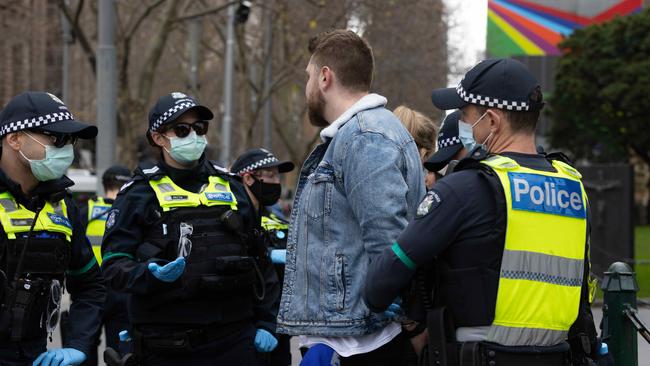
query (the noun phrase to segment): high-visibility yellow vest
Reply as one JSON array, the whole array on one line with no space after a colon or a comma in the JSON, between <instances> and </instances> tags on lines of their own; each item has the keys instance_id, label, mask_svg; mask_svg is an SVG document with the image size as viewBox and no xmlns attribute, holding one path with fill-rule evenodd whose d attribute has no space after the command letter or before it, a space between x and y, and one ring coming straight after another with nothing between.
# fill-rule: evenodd
<instances>
[{"instance_id":1,"label":"high-visibility yellow vest","mask_svg":"<svg viewBox=\"0 0 650 366\"><path fill-rule=\"evenodd\" d=\"M275 215L271 213L267 216L262 216L261 221L261 227L267 231L278 230L288 230L289 226Z\"/></svg>"},{"instance_id":2,"label":"high-visibility yellow vest","mask_svg":"<svg viewBox=\"0 0 650 366\"><path fill-rule=\"evenodd\" d=\"M17 203L13 196L7 191L0 193L0 222L9 240L16 239L17 234L29 232L35 216L35 212L29 210L21 204ZM46 202L38 217L34 227L34 232L43 231L64 234L66 241L70 242L72 234L72 226L67 214L67 208L63 199L55 203Z\"/></svg>"},{"instance_id":3,"label":"high-visibility yellow vest","mask_svg":"<svg viewBox=\"0 0 650 366\"><path fill-rule=\"evenodd\" d=\"M104 198L98 196L96 200L88 199L88 221L86 229L86 235L92 245L93 251L98 262L101 266L101 245L105 230L105 226L107 217L112 205L105 202Z\"/></svg>"},{"instance_id":4,"label":"high-visibility yellow vest","mask_svg":"<svg viewBox=\"0 0 650 366\"><path fill-rule=\"evenodd\" d=\"M522 167L513 159L497 155L481 161L496 172L504 191L507 210L507 221L504 251L500 272L494 320L488 334L487 341L509 346L531 345L544 346L556 345L567 339L568 331L578 315L584 271L587 231L587 199L580 173L569 165L559 161L552 162L557 172L540 171Z\"/></svg>"},{"instance_id":5,"label":"high-visibility yellow vest","mask_svg":"<svg viewBox=\"0 0 650 366\"><path fill-rule=\"evenodd\" d=\"M167 175L158 180L150 180L149 182L155 193L161 207L165 212L174 208L189 207L208 206L225 205L229 206L233 211L237 210L237 200L230 188L230 183L226 180L218 176L210 176L207 186L202 189L200 193L194 193L183 189L174 183Z\"/></svg>"}]
</instances>

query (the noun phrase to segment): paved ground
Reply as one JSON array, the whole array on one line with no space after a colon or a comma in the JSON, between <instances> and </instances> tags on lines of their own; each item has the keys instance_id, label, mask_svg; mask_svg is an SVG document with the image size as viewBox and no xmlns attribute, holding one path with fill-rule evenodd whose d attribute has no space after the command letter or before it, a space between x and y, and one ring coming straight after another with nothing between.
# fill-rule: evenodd
<instances>
[{"instance_id":1,"label":"paved ground","mask_svg":"<svg viewBox=\"0 0 650 366\"><path fill-rule=\"evenodd\" d=\"M650 366L650 346L643 338L638 336L639 366ZM642 320L647 326L650 326L650 307L639 307L639 313ZM300 354L295 336L292 340L292 352L294 365L298 365L300 361ZM593 311L597 327L599 325L602 317L602 309L598 306L594 306ZM58 329L53 337L53 341L50 347L60 347L60 341ZM66 309L69 303L69 298L68 296L64 297L63 305ZM103 352L104 346L103 343L100 347L100 356Z\"/></svg>"}]
</instances>

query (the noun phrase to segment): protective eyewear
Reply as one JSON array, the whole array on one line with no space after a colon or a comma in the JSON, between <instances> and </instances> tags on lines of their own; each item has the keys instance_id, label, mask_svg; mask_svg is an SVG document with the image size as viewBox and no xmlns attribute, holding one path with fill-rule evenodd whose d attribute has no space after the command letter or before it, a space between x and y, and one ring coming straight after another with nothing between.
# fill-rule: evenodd
<instances>
[{"instance_id":1,"label":"protective eyewear","mask_svg":"<svg viewBox=\"0 0 650 366\"><path fill-rule=\"evenodd\" d=\"M173 124L168 128L165 131L173 130L177 137L183 138L189 135L192 129L196 132L196 134L200 136L206 134L209 126L209 122L200 120L193 123L177 123Z\"/></svg>"},{"instance_id":2,"label":"protective eyewear","mask_svg":"<svg viewBox=\"0 0 650 366\"><path fill-rule=\"evenodd\" d=\"M47 136L50 141L52 146L59 148L61 148L67 144L71 144L73 145L77 142L77 137L72 135L68 134L53 133L48 131L42 130L34 130L38 133Z\"/></svg>"}]
</instances>

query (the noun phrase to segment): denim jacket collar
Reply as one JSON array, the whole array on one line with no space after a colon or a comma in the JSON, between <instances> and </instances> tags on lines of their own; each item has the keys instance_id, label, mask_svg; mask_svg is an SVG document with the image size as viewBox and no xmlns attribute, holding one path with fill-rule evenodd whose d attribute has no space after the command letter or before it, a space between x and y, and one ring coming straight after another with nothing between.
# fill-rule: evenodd
<instances>
[{"instance_id":1,"label":"denim jacket collar","mask_svg":"<svg viewBox=\"0 0 650 366\"><path fill-rule=\"evenodd\" d=\"M326 138L333 138L339 129L341 127L356 114L361 111L387 105L387 99L379 94L371 93L361 98L327 127L320 132L321 141L326 141Z\"/></svg>"}]
</instances>

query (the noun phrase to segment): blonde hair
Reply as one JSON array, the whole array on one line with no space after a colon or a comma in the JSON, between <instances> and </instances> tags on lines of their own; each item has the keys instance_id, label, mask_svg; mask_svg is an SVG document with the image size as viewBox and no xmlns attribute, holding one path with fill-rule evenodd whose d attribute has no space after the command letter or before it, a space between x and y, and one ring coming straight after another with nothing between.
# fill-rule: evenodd
<instances>
[{"instance_id":1,"label":"blonde hair","mask_svg":"<svg viewBox=\"0 0 650 366\"><path fill-rule=\"evenodd\" d=\"M419 150L423 148L426 152L424 155L425 158L431 155L435 150L437 135L437 130L435 125L432 120L427 117L423 114L417 111L400 104L393 112L402 123L413 138Z\"/></svg>"}]
</instances>

